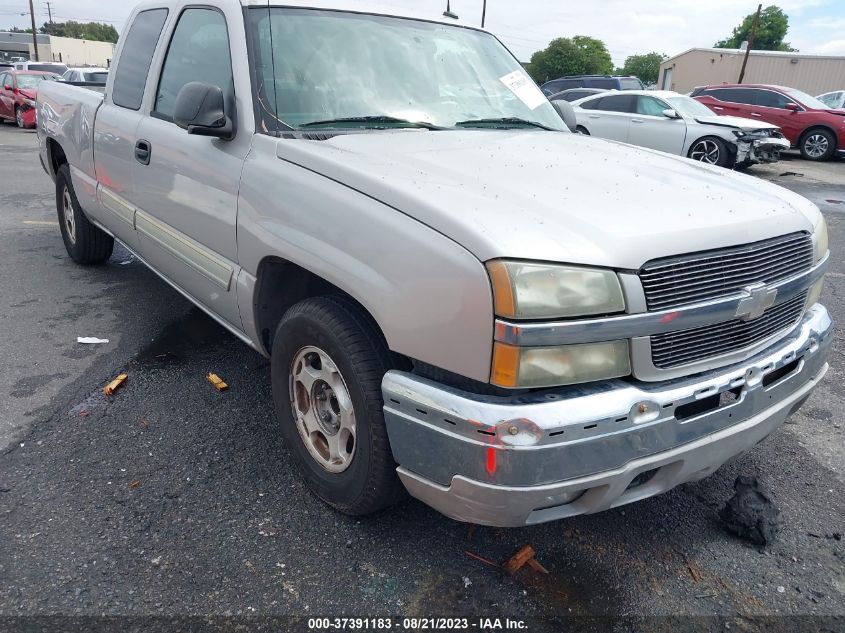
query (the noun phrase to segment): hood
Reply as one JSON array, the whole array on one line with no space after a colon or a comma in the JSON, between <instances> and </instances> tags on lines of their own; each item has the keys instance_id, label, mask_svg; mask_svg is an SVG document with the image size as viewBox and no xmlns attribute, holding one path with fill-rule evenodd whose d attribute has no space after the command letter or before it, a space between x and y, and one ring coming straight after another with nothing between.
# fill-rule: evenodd
<instances>
[{"instance_id":1,"label":"hood","mask_svg":"<svg viewBox=\"0 0 845 633\"><path fill-rule=\"evenodd\" d=\"M335 136L327 140L278 139L276 156L340 182L390 206L456 241L484 261L501 256L633 269L653 258L746 243L801 230L812 230L819 217L818 209L804 198L779 187L745 175L653 151L591 137L567 133L522 130L496 131L481 130L449 131L400 130Z\"/></svg>"},{"instance_id":2,"label":"hood","mask_svg":"<svg viewBox=\"0 0 845 633\"><path fill-rule=\"evenodd\" d=\"M697 117L694 119L699 123L704 124L738 128L746 132L764 129L778 129L778 126L762 121L740 117L730 116L713 115Z\"/></svg>"},{"instance_id":3,"label":"hood","mask_svg":"<svg viewBox=\"0 0 845 633\"><path fill-rule=\"evenodd\" d=\"M837 115L844 116L845 116L845 109L830 109L824 110L825 112Z\"/></svg>"},{"instance_id":4,"label":"hood","mask_svg":"<svg viewBox=\"0 0 845 633\"><path fill-rule=\"evenodd\" d=\"M18 92L21 96L35 101L38 92L34 89L27 89L21 88Z\"/></svg>"}]
</instances>

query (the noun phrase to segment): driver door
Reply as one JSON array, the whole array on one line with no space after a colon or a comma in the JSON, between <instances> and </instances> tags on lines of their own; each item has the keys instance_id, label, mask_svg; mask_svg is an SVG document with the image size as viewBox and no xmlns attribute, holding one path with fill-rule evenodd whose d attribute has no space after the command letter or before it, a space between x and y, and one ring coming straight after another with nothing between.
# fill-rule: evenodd
<instances>
[{"instance_id":1,"label":"driver door","mask_svg":"<svg viewBox=\"0 0 845 633\"><path fill-rule=\"evenodd\" d=\"M669 118L662 114L665 109L672 109L669 104L655 97L637 95L636 115L631 118L631 124L629 130L628 142L632 144L678 155L682 154L686 136L686 122L681 118Z\"/></svg>"}]
</instances>

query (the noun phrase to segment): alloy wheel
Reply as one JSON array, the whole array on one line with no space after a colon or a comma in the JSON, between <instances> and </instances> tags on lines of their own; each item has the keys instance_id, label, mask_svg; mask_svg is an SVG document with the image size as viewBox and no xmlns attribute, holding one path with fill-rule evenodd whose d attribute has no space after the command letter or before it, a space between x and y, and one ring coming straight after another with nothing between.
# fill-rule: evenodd
<instances>
[{"instance_id":1,"label":"alloy wheel","mask_svg":"<svg viewBox=\"0 0 845 633\"><path fill-rule=\"evenodd\" d=\"M693 147L690 153L690 157L694 160L714 165L718 164L720 157L720 148L713 140L705 139L696 143Z\"/></svg>"},{"instance_id":2,"label":"alloy wheel","mask_svg":"<svg viewBox=\"0 0 845 633\"><path fill-rule=\"evenodd\" d=\"M331 473L341 473L349 467L354 456L356 445L356 421L354 408L345 381L336 364L325 351L313 346L303 347L294 357L290 373L290 391L292 411L300 437L312 458L324 469Z\"/></svg>"},{"instance_id":3,"label":"alloy wheel","mask_svg":"<svg viewBox=\"0 0 845 633\"><path fill-rule=\"evenodd\" d=\"M76 231L75 218L73 204L69 188L65 185L62 196L62 202L63 220L67 236L71 244L76 244Z\"/></svg>"},{"instance_id":4,"label":"alloy wheel","mask_svg":"<svg viewBox=\"0 0 845 633\"><path fill-rule=\"evenodd\" d=\"M819 158L825 155L829 148L829 143L827 138L823 134L812 134L805 139L804 144L804 150L807 155L812 158Z\"/></svg>"}]
</instances>

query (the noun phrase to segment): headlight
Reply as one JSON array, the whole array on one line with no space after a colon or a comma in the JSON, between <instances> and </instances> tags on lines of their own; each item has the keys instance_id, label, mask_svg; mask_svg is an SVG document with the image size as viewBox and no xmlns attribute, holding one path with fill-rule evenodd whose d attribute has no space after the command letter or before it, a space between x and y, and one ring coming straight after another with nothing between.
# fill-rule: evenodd
<instances>
[{"instance_id":1,"label":"headlight","mask_svg":"<svg viewBox=\"0 0 845 633\"><path fill-rule=\"evenodd\" d=\"M617 276L613 271L573 266L499 260L487 262L487 268L492 281L496 316L519 319L549 319L614 313L624 311L625 306L621 287Z\"/></svg>"},{"instance_id":2,"label":"headlight","mask_svg":"<svg viewBox=\"0 0 845 633\"><path fill-rule=\"evenodd\" d=\"M817 262L821 260L828 251L828 232L825 219L822 216L813 236L814 244L814 261Z\"/></svg>"},{"instance_id":3,"label":"headlight","mask_svg":"<svg viewBox=\"0 0 845 633\"><path fill-rule=\"evenodd\" d=\"M628 340L549 347L521 348L497 342L494 346L491 383L506 388L533 388L559 386L607 379L629 375L631 371Z\"/></svg>"}]
</instances>

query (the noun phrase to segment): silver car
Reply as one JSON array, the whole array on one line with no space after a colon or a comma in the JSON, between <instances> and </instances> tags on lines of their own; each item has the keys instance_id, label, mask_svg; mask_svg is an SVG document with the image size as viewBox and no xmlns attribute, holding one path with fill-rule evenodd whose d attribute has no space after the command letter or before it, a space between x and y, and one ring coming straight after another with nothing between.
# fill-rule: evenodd
<instances>
[{"instance_id":1,"label":"silver car","mask_svg":"<svg viewBox=\"0 0 845 633\"><path fill-rule=\"evenodd\" d=\"M778 127L764 122L737 117L715 115L709 108L691 98L672 91L626 91L598 94L573 102L579 133L628 143L687 157L713 165L742 168L753 164L774 162L779 159L779 152L790 146Z\"/></svg>"},{"instance_id":2,"label":"silver car","mask_svg":"<svg viewBox=\"0 0 845 633\"><path fill-rule=\"evenodd\" d=\"M818 95L816 98L821 101L830 108L840 109L845 108L845 90L841 90L839 91L834 91Z\"/></svg>"}]
</instances>

